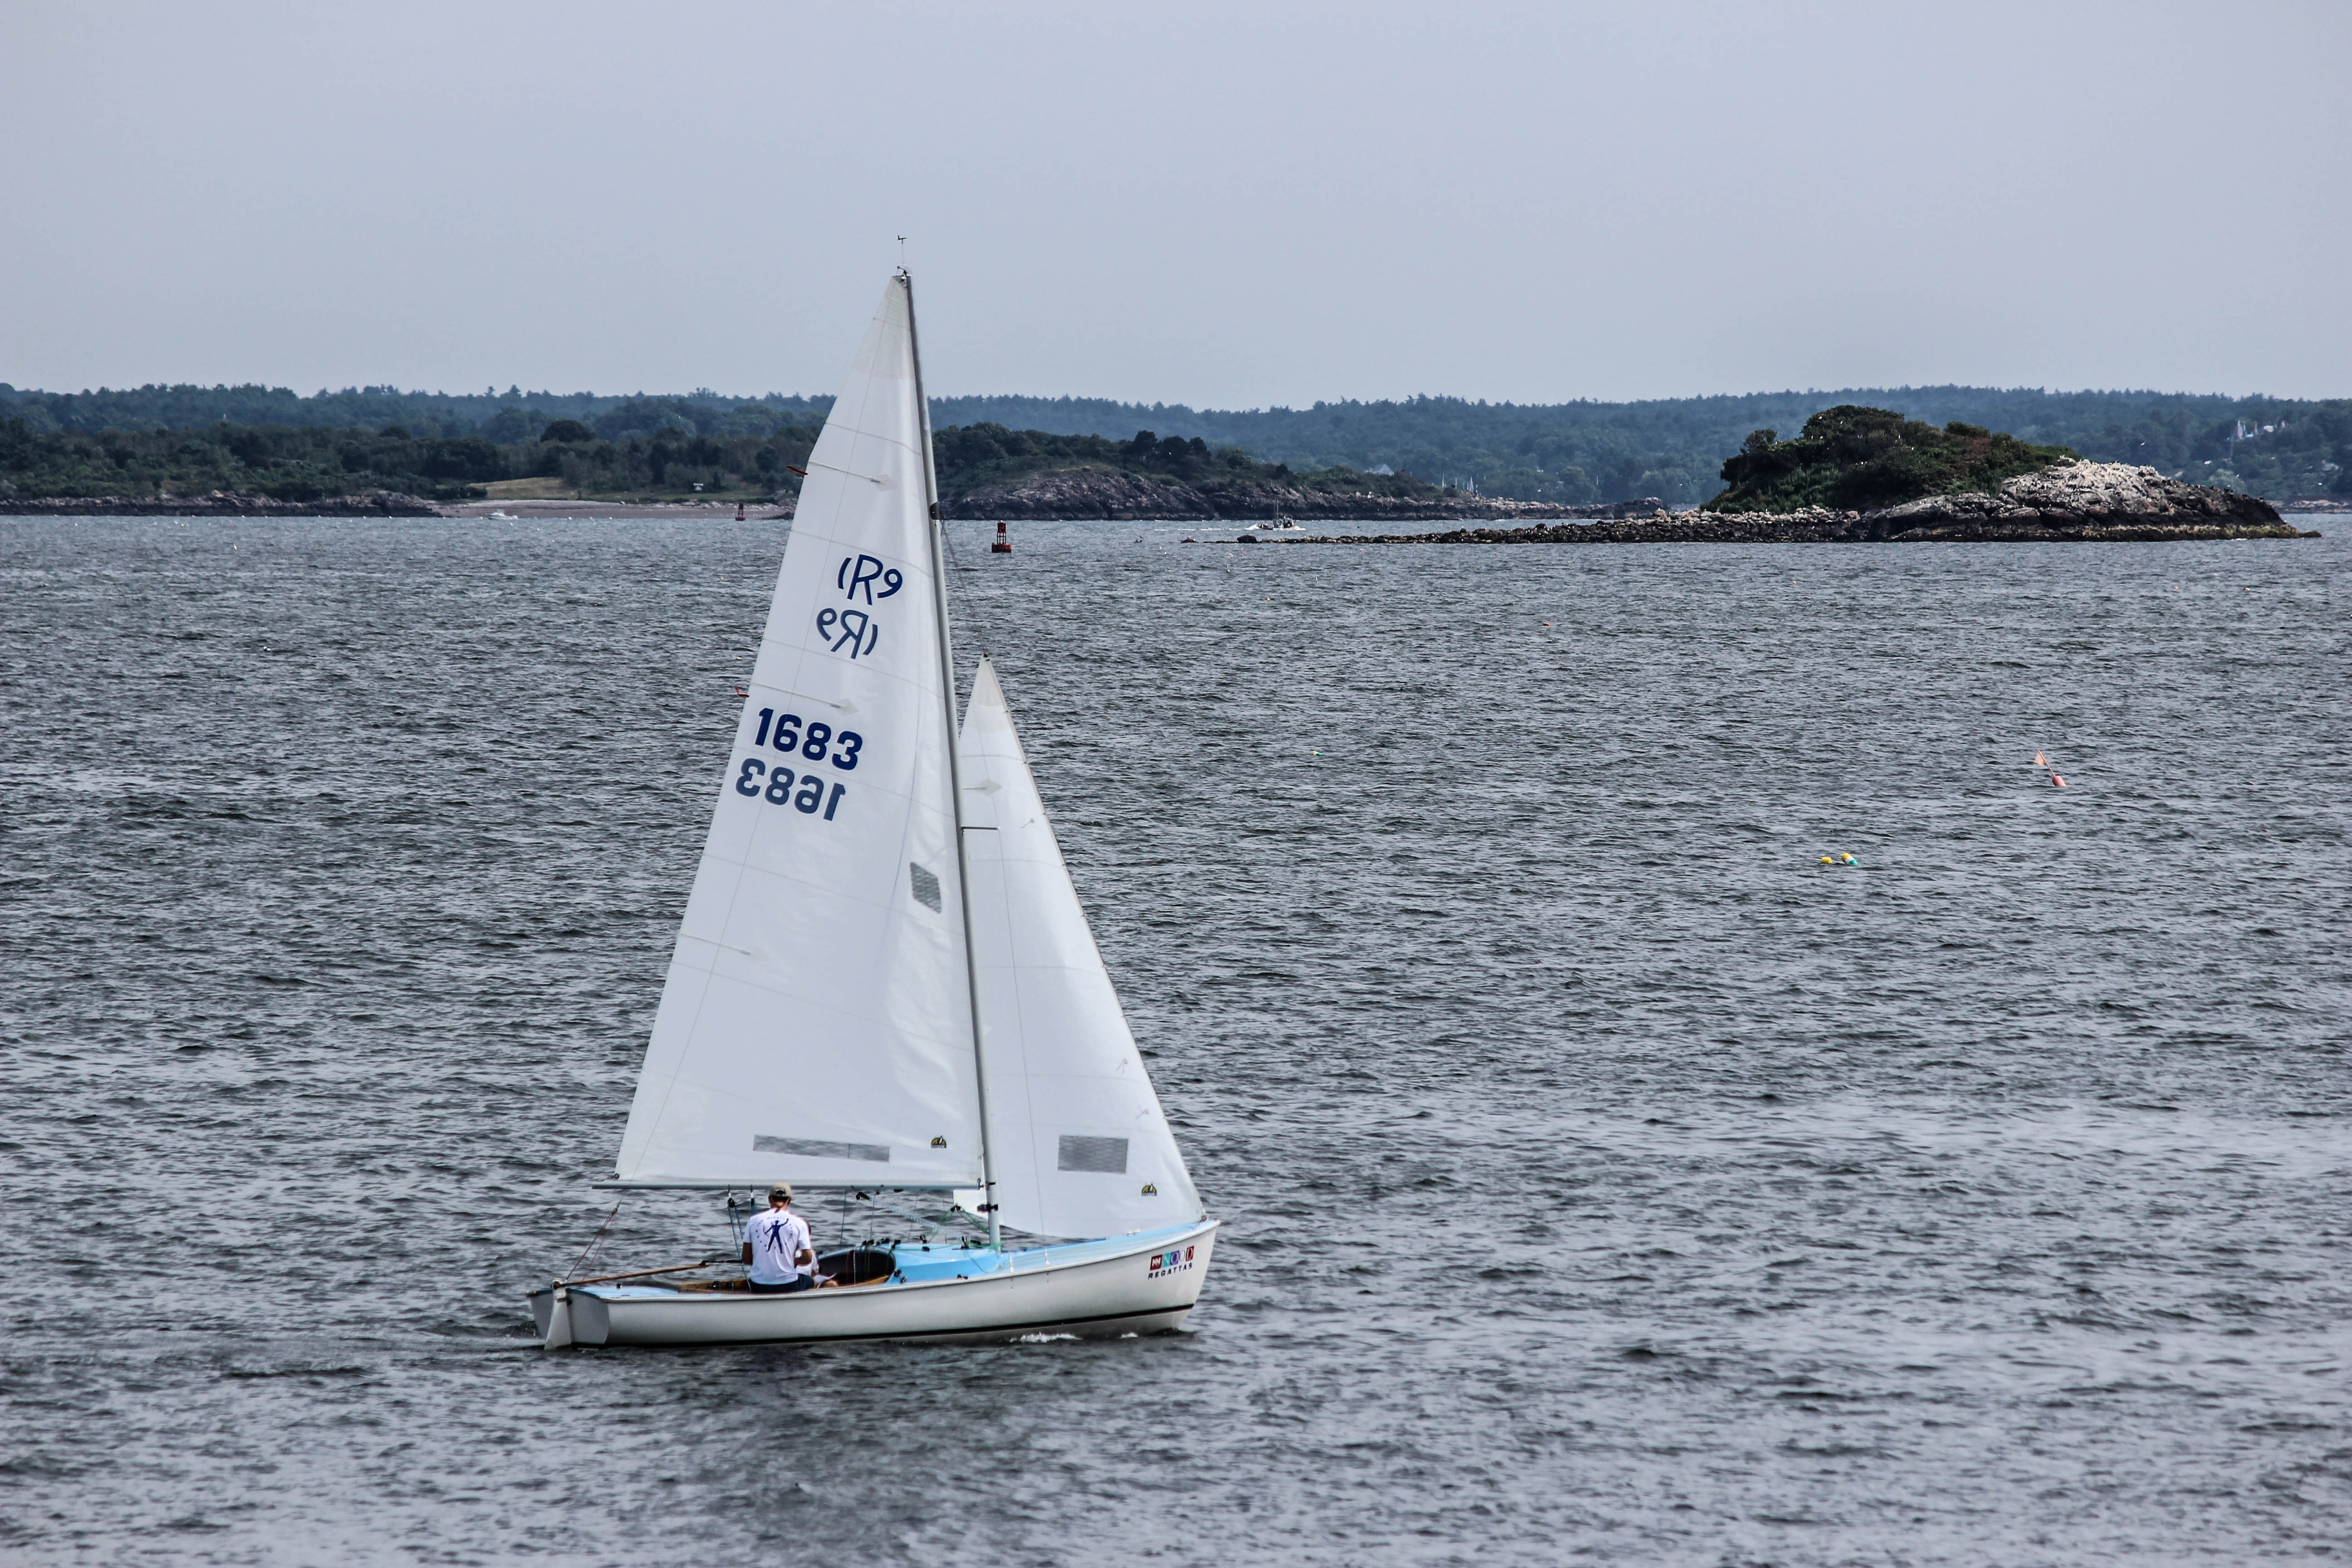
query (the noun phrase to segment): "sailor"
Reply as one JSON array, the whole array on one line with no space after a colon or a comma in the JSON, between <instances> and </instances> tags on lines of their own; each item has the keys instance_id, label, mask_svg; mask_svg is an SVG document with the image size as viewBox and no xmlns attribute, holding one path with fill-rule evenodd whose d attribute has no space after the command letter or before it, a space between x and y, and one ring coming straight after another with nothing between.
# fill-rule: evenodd
<instances>
[{"instance_id":1,"label":"sailor","mask_svg":"<svg viewBox=\"0 0 2352 1568\"><path fill-rule=\"evenodd\" d=\"M815 1258L809 1226L789 1209L793 1193L789 1184L778 1183L768 1191L769 1211L752 1219L747 1226L740 1258L750 1268L747 1289L756 1293L787 1293L814 1288Z\"/></svg>"}]
</instances>

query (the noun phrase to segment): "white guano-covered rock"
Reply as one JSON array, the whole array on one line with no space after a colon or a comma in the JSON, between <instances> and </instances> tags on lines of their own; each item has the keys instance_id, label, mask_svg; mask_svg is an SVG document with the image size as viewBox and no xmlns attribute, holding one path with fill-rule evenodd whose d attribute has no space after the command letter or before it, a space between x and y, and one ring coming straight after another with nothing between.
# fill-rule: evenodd
<instances>
[{"instance_id":1,"label":"white guano-covered rock","mask_svg":"<svg viewBox=\"0 0 2352 1568\"><path fill-rule=\"evenodd\" d=\"M2006 480L1992 493L1969 493L1923 498L1869 514L1872 522L1896 529L1908 522L1938 523L1992 521L2229 523L2242 525L2278 524L2276 511L2260 499L2173 479L2148 467L2084 461L2062 464Z\"/></svg>"}]
</instances>

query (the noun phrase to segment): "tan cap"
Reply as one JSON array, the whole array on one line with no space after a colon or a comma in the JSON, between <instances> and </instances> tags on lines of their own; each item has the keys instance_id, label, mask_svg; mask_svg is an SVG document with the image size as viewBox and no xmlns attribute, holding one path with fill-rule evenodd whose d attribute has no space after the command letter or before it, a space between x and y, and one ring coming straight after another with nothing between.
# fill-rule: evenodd
<instances>
[{"instance_id":1,"label":"tan cap","mask_svg":"<svg viewBox=\"0 0 2352 1568\"><path fill-rule=\"evenodd\" d=\"M772 1185L768 1193L769 1201L772 1202L780 1200L788 1204L792 1201L793 1191L790 1184L779 1182Z\"/></svg>"}]
</instances>

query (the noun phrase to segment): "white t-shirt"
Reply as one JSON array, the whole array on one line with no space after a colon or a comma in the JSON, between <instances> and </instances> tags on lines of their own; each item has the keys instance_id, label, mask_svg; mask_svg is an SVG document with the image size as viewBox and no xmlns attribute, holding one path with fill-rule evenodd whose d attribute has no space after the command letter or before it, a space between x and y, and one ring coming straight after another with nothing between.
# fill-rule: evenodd
<instances>
[{"instance_id":1,"label":"white t-shirt","mask_svg":"<svg viewBox=\"0 0 2352 1568\"><path fill-rule=\"evenodd\" d=\"M810 1229L805 1222L789 1211L771 1208L751 1219L746 1226L745 1238L751 1248L751 1280L763 1284L787 1284L803 1270L794 1261L802 1249L813 1249Z\"/></svg>"}]
</instances>

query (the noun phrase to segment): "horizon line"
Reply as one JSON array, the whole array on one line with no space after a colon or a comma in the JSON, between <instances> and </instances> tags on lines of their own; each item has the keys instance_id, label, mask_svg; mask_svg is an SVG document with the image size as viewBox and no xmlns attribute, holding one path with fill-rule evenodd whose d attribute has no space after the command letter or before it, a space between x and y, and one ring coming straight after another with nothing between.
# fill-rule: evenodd
<instances>
[{"instance_id":1,"label":"horizon line","mask_svg":"<svg viewBox=\"0 0 2352 1568\"><path fill-rule=\"evenodd\" d=\"M1247 407L1227 407L1094 395L1002 392L932 393L929 403L997 400L1069 405L1098 405L1150 412L1166 411L1204 416L1260 416L1308 413L1320 409L1437 403L1485 408L1538 410L1576 407L1616 407L1790 397L1822 397L1852 393L1906 394L1958 392L2047 396L2146 396L2314 404L2352 401L2352 393L2332 397L2305 397L2252 392L2168 390L2151 387L2062 387L1941 382L1755 390L1622 398L1582 396L1545 403L1475 397L1449 393L1418 393L1398 396L1324 398L1303 405L1274 404ZM782 393L730 394L701 386L684 392L524 391L514 382L506 392L474 393L373 384L299 393L288 386L262 383L153 382L61 392L0 382L0 398L79 398L163 392L221 393L252 391L307 402L336 397L370 395L506 403L534 398L648 399L690 402L830 404L832 394Z\"/></svg>"}]
</instances>

